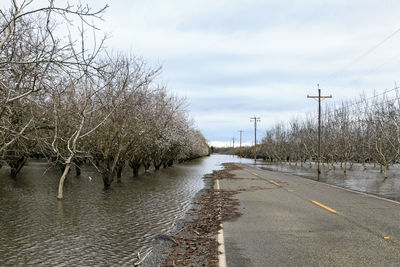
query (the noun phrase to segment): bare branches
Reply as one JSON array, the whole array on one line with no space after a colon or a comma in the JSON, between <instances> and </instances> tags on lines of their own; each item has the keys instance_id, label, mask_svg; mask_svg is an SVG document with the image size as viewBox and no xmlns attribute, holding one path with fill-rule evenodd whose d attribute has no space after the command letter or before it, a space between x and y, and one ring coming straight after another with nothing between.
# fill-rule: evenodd
<instances>
[{"instance_id":1,"label":"bare branches","mask_svg":"<svg viewBox=\"0 0 400 267\"><path fill-rule=\"evenodd\" d=\"M323 141L322 151L323 161L328 164L329 169L336 162L340 162L342 169L346 173L348 163L351 169L354 162L362 163L364 167L367 162L374 162L379 164L383 173L387 177L386 171L389 166L400 162L400 102L399 91L396 86L391 92L391 98L385 94L372 98L361 97L361 99L352 103L343 103L337 107L333 106L327 107L323 114L323 125L322 129ZM308 118L299 122L295 120L289 122L286 128L280 124L267 131L262 143L260 155L265 158L274 161L286 162L299 161L303 164L307 159L310 164L315 159L316 127Z\"/></svg>"}]
</instances>

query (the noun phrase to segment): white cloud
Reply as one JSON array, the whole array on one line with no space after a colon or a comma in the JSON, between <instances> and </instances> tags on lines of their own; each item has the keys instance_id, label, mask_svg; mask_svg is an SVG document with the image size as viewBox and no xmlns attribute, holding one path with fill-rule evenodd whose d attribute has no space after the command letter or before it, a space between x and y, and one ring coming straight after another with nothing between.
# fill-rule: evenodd
<instances>
[{"instance_id":1,"label":"white cloud","mask_svg":"<svg viewBox=\"0 0 400 267\"><path fill-rule=\"evenodd\" d=\"M162 63L164 67L163 79L167 81L171 91L188 98L195 121L208 140L227 141L240 129L245 128L251 131L250 116L254 114L261 117L260 131L272 125L278 120L287 120L296 115L315 111L317 105L305 96L316 93L316 84L320 83L324 93L333 95L332 103L358 96L363 90L370 96L375 89L379 92L392 87L400 77L400 32L395 35L366 56L354 62L361 55L372 48L400 27L398 16L400 1L388 0L377 1L369 0L339 1L301 0L294 1L230 0L161 0L131 1L113 0L104 17L106 21L98 25L114 35L108 42L108 47L127 51L131 50L155 63ZM90 0L88 4L98 8L106 4L105 0Z\"/></svg>"}]
</instances>

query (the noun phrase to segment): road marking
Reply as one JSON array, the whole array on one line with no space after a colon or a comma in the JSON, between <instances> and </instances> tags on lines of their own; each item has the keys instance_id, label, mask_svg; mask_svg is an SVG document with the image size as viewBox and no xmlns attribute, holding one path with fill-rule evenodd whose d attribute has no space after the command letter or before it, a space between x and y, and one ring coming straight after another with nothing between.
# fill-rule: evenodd
<instances>
[{"instance_id":1,"label":"road marking","mask_svg":"<svg viewBox=\"0 0 400 267\"><path fill-rule=\"evenodd\" d=\"M245 170L253 175L258 176L256 177L260 177L261 176L256 173L246 168L244 168Z\"/></svg>"},{"instance_id":2,"label":"road marking","mask_svg":"<svg viewBox=\"0 0 400 267\"><path fill-rule=\"evenodd\" d=\"M246 168L244 169L253 175L258 177L264 179L264 178L260 176L260 175ZM279 187L281 187L281 185L277 182L271 179L272 180L267 180L268 182L275 185Z\"/></svg>"},{"instance_id":3,"label":"road marking","mask_svg":"<svg viewBox=\"0 0 400 267\"><path fill-rule=\"evenodd\" d=\"M219 262L219 267L226 267L226 258L224 241L223 226L222 222L221 225L221 229L218 233L217 238L218 243L220 244L218 248L219 253L220 252L218 256ZM220 190L219 180L217 178L216 183L216 189L219 190Z\"/></svg>"},{"instance_id":4,"label":"road marking","mask_svg":"<svg viewBox=\"0 0 400 267\"><path fill-rule=\"evenodd\" d=\"M269 180L269 182L275 185L280 187L281 185L275 181L273 180Z\"/></svg>"},{"instance_id":5,"label":"road marking","mask_svg":"<svg viewBox=\"0 0 400 267\"><path fill-rule=\"evenodd\" d=\"M330 208L316 201L314 201L312 200L313 203L329 211L333 213L336 213L336 210Z\"/></svg>"}]
</instances>

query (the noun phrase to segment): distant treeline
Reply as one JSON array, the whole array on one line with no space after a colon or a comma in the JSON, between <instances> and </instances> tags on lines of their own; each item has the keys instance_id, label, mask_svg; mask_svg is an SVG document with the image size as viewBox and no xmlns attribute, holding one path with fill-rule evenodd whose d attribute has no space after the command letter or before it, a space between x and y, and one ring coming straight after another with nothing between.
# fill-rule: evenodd
<instances>
[{"instance_id":1,"label":"distant treeline","mask_svg":"<svg viewBox=\"0 0 400 267\"><path fill-rule=\"evenodd\" d=\"M355 101L343 102L340 106L328 105L322 113L322 162L327 164L329 169L336 163L340 163L344 172L355 163L360 163L366 168L366 163L379 164L386 179L389 166L400 162L400 93L397 88L393 88L390 95L384 94L370 98L361 97ZM257 148L257 157L274 162L291 162L302 165L307 162L310 164L317 159L318 143L318 120L316 114L309 114L303 119L293 119L286 123L278 122L272 128L267 130L261 142ZM249 147L242 150L243 155L250 158L254 157L254 148ZM239 155L239 150L235 149L235 154Z\"/></svg>"},{"instance_id":2,"label":"distant treeline","mask_svg":"<svg viewBox=\"0 0 400 267\"><path fill-rule=\"evenodd\" d=\"M174 161L183 161L208 154L208 147L202 134L195 129L186 109L185 100L167 93L166 86L160 83L159 76L161 68L149 66L144 59L130 55L114 53L106 49L104 44L107 38L95 38L88 43L88 37L100 32L96 26L89 22L100 18L106 8L94 11L85 5L70 5L58 8L52 0L48 6L33 8L30 1L10 1L9 9L1 10L0 23L0 159L11 167L11 175L15 178L30 156L45 157L55 166L62 168L58 197L63 198L62 189L64 181L71 167L78 167L84 162L91 163L102 175L105 188L109 187L116 176L120 176L122 169L128 164L136 177L141 165L147 170L152 164L155 169L172 165ZM62 35L61 25L69 25L70 34L69 39ZM71 23L78 21L79 29Z\"/></svg>"}]
</instances>

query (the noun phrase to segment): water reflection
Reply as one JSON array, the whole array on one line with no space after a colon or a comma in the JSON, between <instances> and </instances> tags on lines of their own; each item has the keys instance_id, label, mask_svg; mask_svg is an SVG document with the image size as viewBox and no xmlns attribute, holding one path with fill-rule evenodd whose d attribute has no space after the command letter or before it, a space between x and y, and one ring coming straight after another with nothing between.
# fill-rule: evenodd
<instances>
[{"instance_id":1,"label":"water reflection","mask_svg":"<svg viewBox=\"0 0 400 267\"><path fill-rule=\"evenodd\" d=\"M400 201L400 166L398 165L392 166L388 171L388 178L384 179L383 175L380 172L379 167L375 167L371 164L366 166L366 170L359 164L355 164L351 170L348 169L346 175L338 164L334 170L328 170L327 166L322 167L321 181L328 183L355 190L370 193L394 200ZM286 164L273 164L266 162L260 162L256 165L263 169L278 171L295 174L310 179L316 179L316 166L312 166L312 169L305 165L304 167Z\"/></svg>"},{"instance_id":2,"label":"water reflection","mask_svg":"<svg viewBox=\"0 0 400 267\"><path fill-rule=\"evenodd\" d=\"M127 168L123 175L122 183L113 183L111 190L103 191L102 179L91 167L85 167L80 177L76 177L72 174L67 178L64 189L64 201L57 201L56 197L60 173L56 170L49 170L45 173L47 166L43 161L31 161L22 170L16 181L8 177L9 168L0 168L0 241L0 266L16 266L37 265L44 266L67 265L105 266L130 264L141 247L149 247L156 236L170 230L177 219L182 217L188 209L192 198L204 185L202 179L203 175L221 168L220 163L238 161L240 159L222 155L213 155L208 157L155 172L133 179L131 170ZM243 158L242 162L252 162Z\"/></svg>"}]
</instances>

